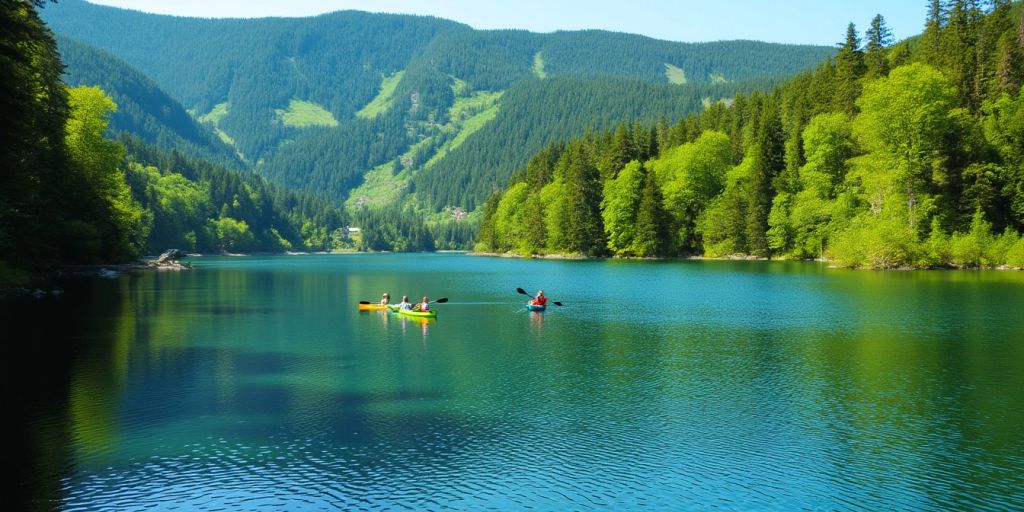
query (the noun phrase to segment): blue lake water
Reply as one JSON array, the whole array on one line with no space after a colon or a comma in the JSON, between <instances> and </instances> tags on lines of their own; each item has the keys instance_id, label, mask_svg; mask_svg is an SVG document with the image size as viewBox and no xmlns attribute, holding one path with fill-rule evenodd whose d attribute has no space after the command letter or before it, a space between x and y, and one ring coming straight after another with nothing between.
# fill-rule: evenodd
<instances>
[{"instance_id":1,"label":"blue lake water","mask_svg":"<svg viewBox=\"0 0 1024 512\"><path fill-rule=\"evenodd\" d=\"M73 510L189 509L210 510L434 509L1009 510L1024 504L1024 272L873 272L829 269L817 263L693 261L532 261L437 254L433 255L323 255L194 259L192 272L155 272L71 283L63 297L8 305L2 318L13 372L7 395L19 428L11 439L18 494L34 507ZM432 323L357 309L358 300L376 300L384 293L449 298ZM530 314L516 288L544 292L565 305Z\"/></svg>"}]
</instances>

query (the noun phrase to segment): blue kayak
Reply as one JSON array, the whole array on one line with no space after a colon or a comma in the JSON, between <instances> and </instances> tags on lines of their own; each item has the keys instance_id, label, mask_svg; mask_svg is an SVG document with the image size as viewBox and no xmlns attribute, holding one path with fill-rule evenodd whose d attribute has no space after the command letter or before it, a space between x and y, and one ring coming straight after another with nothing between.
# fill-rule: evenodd
<instances>
[{"instance_id":1,"label":"blue kayak","mask_svg":"<svg viewBox=\"0 0 1024 512\"><path fill-rule=\"evenodd\" d=\"M545 311L547 306L545 305L541 305L527 304L526 306L528 310L533 311Z\"/></svg>"}]
</instances>

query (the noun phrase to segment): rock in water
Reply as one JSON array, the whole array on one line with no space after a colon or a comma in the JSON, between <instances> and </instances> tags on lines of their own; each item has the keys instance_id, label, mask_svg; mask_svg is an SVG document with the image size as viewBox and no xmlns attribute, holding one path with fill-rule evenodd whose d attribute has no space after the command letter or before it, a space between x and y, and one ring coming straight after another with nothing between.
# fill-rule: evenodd
<instances>
[{"instance_id":1,"label":"rock in water","mask_svg":"<svg viewBox=\"0 0 1024 512\"><path fill-rule=\"evenodd\" d=\"M157 264L161 264L170 263L189 255L185 251L178 249L169 249L160 255L158 259L156 260Z\"/></svg>"}]
</instances>

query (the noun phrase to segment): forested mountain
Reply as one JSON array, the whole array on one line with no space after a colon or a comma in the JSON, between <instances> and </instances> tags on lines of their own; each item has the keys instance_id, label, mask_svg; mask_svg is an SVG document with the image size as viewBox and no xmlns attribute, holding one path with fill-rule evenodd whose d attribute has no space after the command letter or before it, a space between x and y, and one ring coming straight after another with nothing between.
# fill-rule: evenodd
<instances>
[{"instance_id":1,"label":"forested mountain","mask_svg":"<svg viewBox=\"0 0 1024 512\"><path fill-rule=\"evenodd\" d=\"M1024 3L995 0L985 9L971 0L931 0L923 35L894 45L881 15L870 21L863 44L852 22L836 58L827 60L813 72L803 73L768 93L741 94L730 105L716 104L671 126L630 124L546 147L518 171L507 189L486 201L478 248L501 252L634 256L686 255L827 258L841 265L857 267L1024 266L1024 46Z\"/></svg>"},{"instance_id":2,"label":"forested mountain","mask_svg":"<svg viewBox=\"0 0 1024 512\"><path fill-rule=\"evenodd\" d=\"M179 144L202 132L169 98L139 74L104 55L72 42L66 47L87 65L66 75L55 38L37 14L47 1L17 1L0 3L0 115L5 119L0 133L0 158L6 166L0 176L0 292L67 264L112 263L132 260L140 255L174 247L205 251L240 251L304 249L325 250L354 245L343 228L347 218L337 205L270 185L259 176L154 148L140 139L123 133L119 141L110 139L109 121L119 105L97 85L69 87L61 78L80 72L85 82L109 80L130 111L124 123L142 122L142 132ZM185 150L202 146L185 144Z\"/></svg>"},{"instance_id":3,"label":"forested mountain","mask_svg":"<svg viewBox=\"0 0 1024 512\"><path fill-rule=\"evenodd\" d=\"M505 108L449 156L423 168L412 182L417 195L431 210L438 211L448 205L461 205L471 210L475 209L487 199L497 184L505 183L515 170L525 165L531 155L553 141L567 140L587 130L598 131L613 128L625 119L653 124L660 119L680 119L689 113L700 111L711 99L732 98L737 92L771 88L772 83L769 79L721 84L708 84L683 88L669 84L660 84L633 78L599 78L564 76L543 80L520 81L510 87L503 97Z\"/></svg>"},{"instance_id":4,"label":"forested mountain","mask_svg":"<svg viewBox=\"0 0 1024 512\"><path fill-rule=\"evenodd\" d=\"M110 119L110 130L114 133L126 132L137 136L147 143L165 150L176 150L182 153L238 168L244 167L232 148L217 138L212 131L201 125L185 111L183 107L146 76L123 61L104 51L73 39L57 36L57 45L65 66L63 80L69 85L98 85L114 100L118 107Z\"/></svg>"},{"instance_id":5,"label":"forested mountain","mask_svg":"<svg viewBox=\"0 0 1024 512\"><path fill-rule=\"evenodd\" d=\"M273 186L257 175L233 170L201 160L181 156L176 151L166 152L148 145L135 137L123 136L119 141L125 148L124 174L133 198L143 208L145 234L141 239L140 249L147 254L157 254L170 247L203 252L232 252L306 250L325 251L351 245L342 229L348 223L344 212L323 200Z\"/></svg>"},{"instance_id":6,"label":"forested mountain","mask_svg":"<svg viewBox=\"0 0 1024 512\"><path fill-rule=\"evenodd\" d=\"M275 182L353 206L403 204L437 212L446 207L474 208L494 189L503 187L512 171L526 162L526 156L553 141L615 126L621 119L641 119L652 123L662 116L672 122L704 105L809 68L834 51L829 48L739 41L693 44L659 41L640 36L593 31L538 34L521 31L478 31L459 23L428 17L339 12L309 18L224 20L160 16L93 5L79 0L63 0L43 13L55 31L107 50L143 72L232 145L246 163Z\"/></svg>"}]
</instances>

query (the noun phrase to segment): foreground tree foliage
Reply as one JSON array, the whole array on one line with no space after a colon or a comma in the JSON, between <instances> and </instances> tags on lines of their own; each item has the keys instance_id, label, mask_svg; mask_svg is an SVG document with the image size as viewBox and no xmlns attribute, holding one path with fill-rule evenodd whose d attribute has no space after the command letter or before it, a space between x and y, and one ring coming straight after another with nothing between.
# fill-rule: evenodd
<instances>
[{"instance_id":1,"label":"foreground tree foliage","mask_svg":"<svg viewBox=\"0 0 1024 512\"><path fill-rule=\"evenodd\" d=\"M35 10L44 3L9 0L0 3L0 113L4 120L0 135L0 157L6 169L0 175L0 281L4 285L24 282L31 273L60 264L118 260L131 257L137 253L142 213L126 192L123 175L119 170L120 152L101 136L113 107L110 99L95 89L67 89L60 79L62 67L53 36L40 20Z\"/></svg>"},{"instance_id":2,"label":"foreground tree foliage","mask_svg":"<svg viewBox=\"0 0 1024 512\"><path fill-rule=\"evenodd\" d=\"M541 186L532 171L518 173L504 196L493 200L499 205L539 202L525 222L547 227L545 236L520 245L523 217L517 209L515 222L500 221L509 209L485 209L479 250L533 254L573 252L587 255L642 256L761 256L789 258L826 258L846 267L1024 266L1024 97L1024 16L1021 2L996 1L984 12L977 2L935 0L930 4L926 30L919 40L894 45L881 15L872 18L864 46L851 23L836 57L768 93L737 97L728 105L716 104L674 126L641 127L634 124L572 141ZM570 171L583 157L600 164L599 211L591 210L596 199L580 200L580 191L591 189L592 175ZM578 241L581 232L605 246L599 251ZM604 226L599 236L589 230L598 222Z\"/></svg>"},{"instance_id":3,"label":"foreground tree foliage","mask_svg":"<svg viewBox=\"0 0 1024 512\"><path fill-rule=\"evenodd\" d=\"M327 250L339 245L333 235L344 225L345 215L318 199L312 199L272 187L256 175L243 175L212 164L153 149L137 139L126 138L116 141L106 138L111 114L117 111L117 104L99 87L67 87L61 80L62 66L54 38L36 14L43 1L2 0L0 8L0 114L5 121L0 129L0 156L6 168L0 175L0 288L27 283L31 276L62 265L121 262L171 247L203 251L230 251L306 249Z\"/></svg>"},{"instance_id":4,"label":"foreground tree foliage","mask_svg":"<svg viewBox=\"0 0 1024 512\"><path fill-rule=\"evenodd\" d=\"M71 161L84 176L85 194L92 208L100 211L98 222L88 225L82 224L80 218L68 220L78 226L72 234L77 254L97 254L103 261L120 261L138 256L148 233L147 217L141 206L133 199L120 164L124 154L124 147L104 137L110 115L118 107L99 87L78 87L69 89L70 116L66 126L66 144Z\"/></svg>"}]
</instances>

